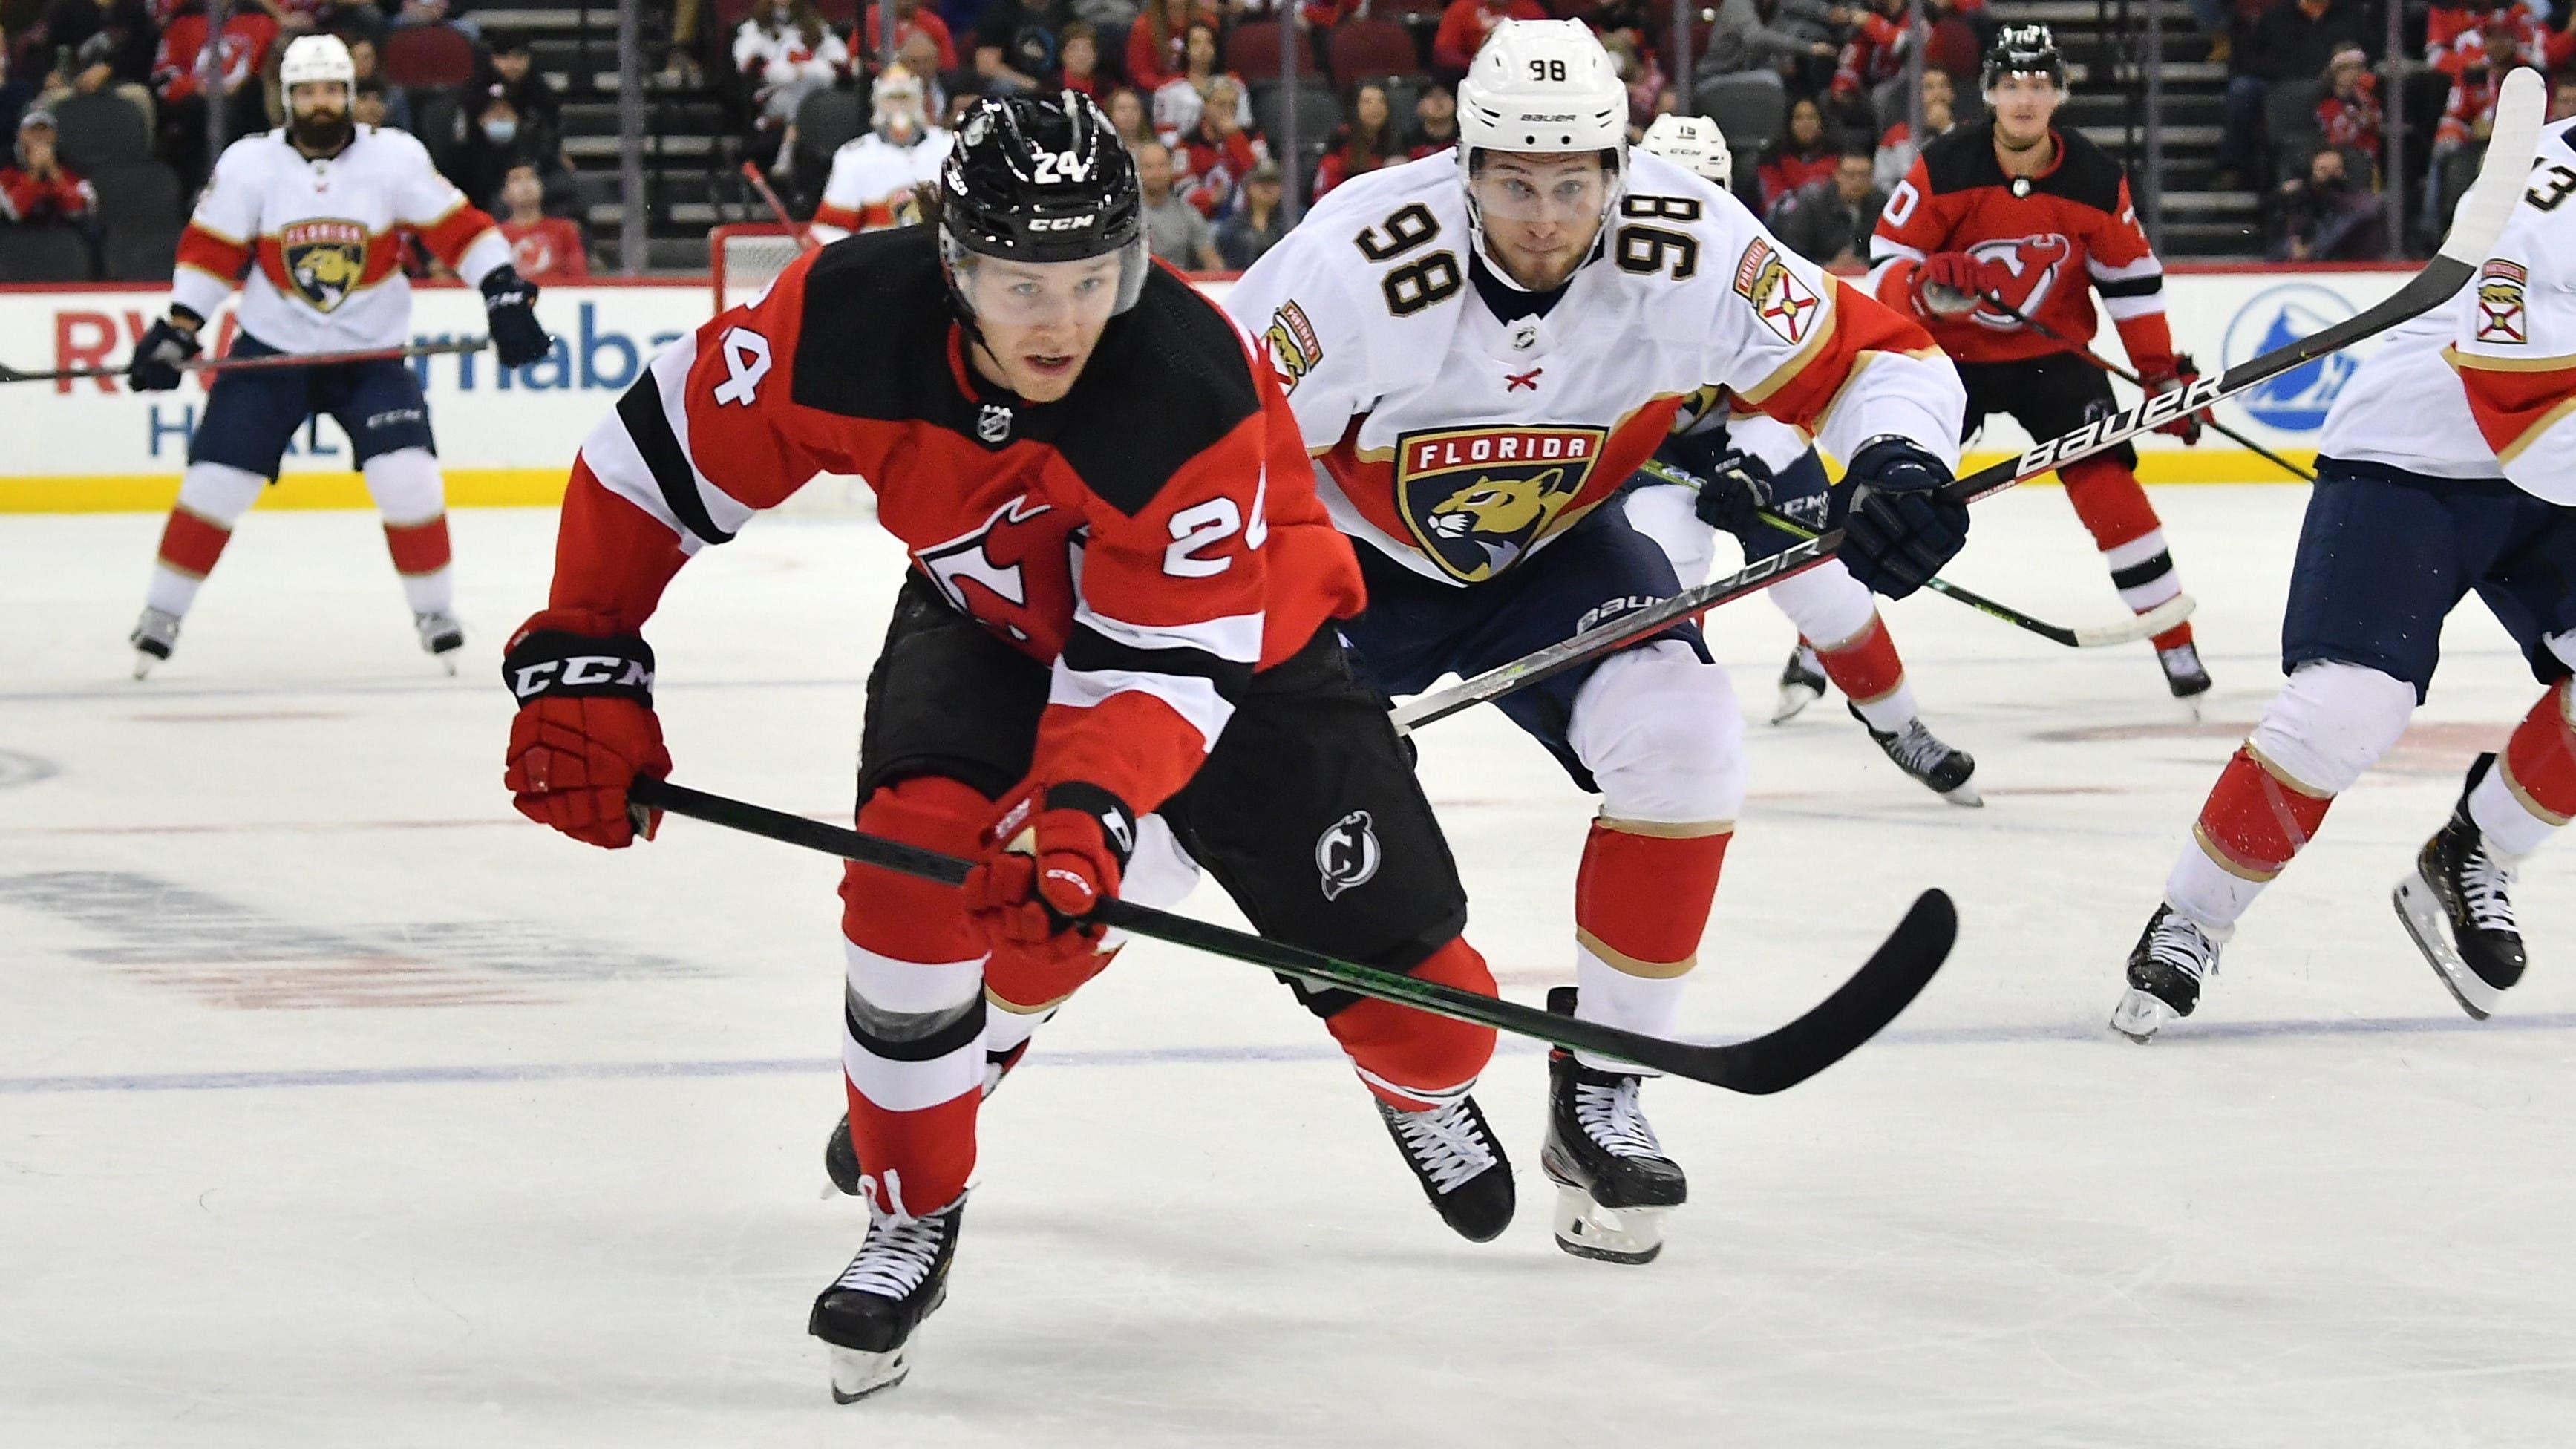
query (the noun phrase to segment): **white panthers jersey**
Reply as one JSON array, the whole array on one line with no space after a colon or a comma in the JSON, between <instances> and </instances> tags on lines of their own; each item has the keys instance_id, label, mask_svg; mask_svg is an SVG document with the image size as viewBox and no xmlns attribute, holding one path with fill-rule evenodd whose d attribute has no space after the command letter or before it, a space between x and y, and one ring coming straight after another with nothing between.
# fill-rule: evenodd
<instances>
[{"instance_id":1,"label":"white panthers jersey","mask_svg":"<svg viewBox=\"0 0 2576 1449\"><path fill-rule=\"evenodd\" d=\"M911 192L916 185L935 182L953 143L952 132L932 127L910 146L895 145L871 131L837 149L822 199L810 228L817 242L827 243L851 233L886 229L920 220Z\"/></svg>"},{"instance_id":2,"label":"white panthers jersey","mask_svg":"<svg viewBox=\"0 0 2576 1449\"><path fill-rule=\"evenodd\" d=\"M307 160L280 130L246 137L227 146L179 244L171 300L209 318L244 272L240 330L266 344L291 353L398 346L410 342L410 289L401 266L400 233L418 232L433 253L471 284L511 259L511 249L490 219L434 168L422 143L407 133L359 125L351 142L330 159Z\"/></svg>"},{"instance_id":3,"label":"white panthers jersey","mask_svg":"<svg viewBox=\"0 0 2576 1449\"><path fill-rule=\"evenodd\" d=\"M2333 458L2376 462L2426 476L2468 479L2508 478L2526 491L2563 506L2576 501L2576 297L2576 120L2545 128L2529 186L2476 278L2449 301L2391 331L2334 398L2318 450Z\"/></svg>"},{"instance_id":4,"label":"white panthers jersey","mask_svg":"<svg viewBox=\"0 0 2576 1449\"><path fill-rule=\"evenodd\" d=\"M1843 458L1879 435L1898 435L1954 465L1964 394L1954 370L1919 326L1783 248L1732 196L1662 157L1632 151L1630 175L1595 255L1543 313L1504 320L1481 293L1490 288L1504 304L1529 296L1472 272L1466 196L1453 151L1347 180L1239 280L1227 300L1238 320L1265 337L1271 361L1318 463L1318 488L1341 529L1425 576L1464 586L1489 578L1544 545L1608 498L1666 437L1683 400L1706 384L1729 388L1734 411L1764 413L1816 436Z\"/></svg>"}]
</instances>

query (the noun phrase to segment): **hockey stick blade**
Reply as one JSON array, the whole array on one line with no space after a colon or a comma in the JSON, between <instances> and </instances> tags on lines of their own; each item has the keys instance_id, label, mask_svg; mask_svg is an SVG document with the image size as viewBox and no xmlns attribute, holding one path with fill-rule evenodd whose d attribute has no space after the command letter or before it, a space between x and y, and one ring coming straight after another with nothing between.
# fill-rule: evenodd
<instances>
[{"instance_id":1,"label":"hockey stick blade","mask_svg":"<svg viewBox=\"0 0 2576 1449\"><path fill-rule=\"evenodd\" d=\"M2439 253L2392 295L2352 317L2186 387L2148 399L1943 487L1944 499L1966 504L2107 449L2189 412L2201 411L2300 366L2408 321L2453 297L2483 263L2521 195L2537 146L2544 101L2537 73L2519 67L2503 82L2488 150ZM1816 567L1839 546L1842 534L1836 529L1649 608L1632 611L1546 648L1400 706L1392 718L1406 732L1621 650L1665 629Z\"/></svg>"},{"instance_id":2,"label":"hockey stick blade","mask_svg":"<svg viewBox=\"0 0 2576 1449\"><path fill-rule=\"evenodd\" d=\"M2196 600L2188 594L2179 595L2118 625L2079 626L2071 630L2075 648L2096 648L2135 643L2163 633L2187 621L2196 610Z\"/></svg>"},{"instance_id":3,"label":"hockey stick blade","mask_svg":"<svg viewBox=\"0 0 2576 1449\"><path fill-rule=\"evenodd\" d=\"M1925 892L1863 968L1815 1008L1776 1031L1744 1042L1711 1045L1673 1041L1553 1014L1508 1001L1312 952L1259 936L1124 901L1107 902L1097 919L1139 936L1193 948L1300 979L1313 986L1334 988L1565 1047L1591 1052L1740 1093L1760 1095L1778 1092L1816 1074L1864 1044L1915 999L1946 960L1956 935L1956 912L1945 893ZM633 803L944 884L962 883L969 863L956 857L641 776L628 789Z\"/></svg>"}]
</instances>

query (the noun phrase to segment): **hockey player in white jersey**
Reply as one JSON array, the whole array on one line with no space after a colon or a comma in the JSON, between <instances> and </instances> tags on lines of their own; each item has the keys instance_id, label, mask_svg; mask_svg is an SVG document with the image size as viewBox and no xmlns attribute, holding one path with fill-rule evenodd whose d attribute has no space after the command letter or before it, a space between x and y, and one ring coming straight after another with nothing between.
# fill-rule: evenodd
<instances>
[{"instance_id":1,"label":"hockey player in white jersey","mask_svg":"<svg viewBox=\"0 0 2576 1449\"><path fill-rule=\"evenodd\" d=\"M238 139L224 151L179 243L169 310L138 342L126 376L140 392L177 388L182 364L202 351L201 329L240 280L243 293L233 357L400 348L410 341L410 289L400 267L400 232L416 231L434 254L482 292L499 362L515 368L543 358L552 344L533 314L534 289L510 266L511 249L492 222L437 171L412 135L353 123L354 66L345 44L331 35L296 38L280 59L280 82L290 113L285 128ZM443 491L424 397L415 374L398 358L357 363L239 370L219 374L192 437L178 497L162 536L142 615L131 636L138 678L172 653L183 618L241 516L278 475L285 447L311 416L326 412L339 423L376 505L423 647L450 667L464 636L455 615Z\"/></svg>"},{"instance_id":2,"label":"hockey player in white jersey","mask_svg":"<svg viewBox=\"0 0 2576 1449\"><path fill-rule=\"evenodd\" d=\"M1685 587L1706 581L1714 559L1714 529L1736 537L1749 563L1778 553L1801 538L1761 519L1772 512L1815 532L1825 527L1831 502L1823 461L1801 432L1764 415L1735 416L1721 390L1703 389L1686 404L1657 455L1659 463L1696 481L1696 487L1641 474L1624 501L1631 523L1666 548ZM1895 643L1870 594L1838 561L1831 560L1768 589L1768 597L1797 625L1800 636L1784 672L1772 723L1783 723L1820 696L1827 681L1844 690L1852 715L1894 764L1952 804L1979 806L1974 757L1943 742L1925 726ZM1655 119L1640 143L1643 150L1686 166L1722 190L1732 189L1732 156L1721 130L1710 119L1669 114Z\"/></svg>"},{"instance_id":3,"label":"hockey player in white jersey","mask_svg":"<svg viewBox=\"0 0 2576 1449\"><path fill-rule=\"evenodd\" d=\"M2317 831L2331 803L2399 739L2435 674L2443 618L2474 589L2513 638L2547 688L2497 753L2478 757L2451 817L2427 841L2394 894L2400 919L2459 1004L2474 1018L2489 1016L2526 967L2510 894L2518 864L2576 812L2576 586L2576 278L2576 121L2546 130L2529 188L2476 279L2448 303L2393 330L2334 400L2321 437L2317 479L2303 524L2283 632L2286 684L2221 775L2132 955L2113 1027L2140 1042L2194 1009L2238 918Z\"/></svg>"},{"instance_id":4,"label":"hockey player in white jersey","mask_svg":"<svg viewBox=\"0 0 2576 1449\"><path fill-rule=\"evenodd\" d=\"M919 219L912 188L936 180L952 144L951 132L929 125L923 82L902 65L890 65L879 75L872 88L872 131L841 146L835 154L823 197L809 230L817 243L828 243L850 234L909 224Z\"/></svg>"},{"instance_id":5,"label":"hockey player in white jersey","mask_svg":"<svg viewBox=\"0 0 2576 1449\"><path fill-rule=\"evenodd\" d=\"M1398 695L1506 661L1678 591L1670 559L1608 502L1667 436L1682 400L1704 386L1728 387L1740 406L1813 431L1850 466L1843 560L1866 585L1909 593L1963 545L1968 515L1932 493L1951 478L1964 391L1921 328L1780 247L1735 200L1686 169L1625 146L1626 94L1602 45L1580 22L1507 20L1496 26L1459 91L1460 148L1344 182L1235 285L1227 304L1266 344L1317 467L1318 493L1360 554L1370 605L1344 632L1379 687ZM1745 787L1740 720L1731 688L1692 627L1681 627L1498 702L1601 802L1575 887L1577 989L1551 992L1550 1008L1644 1032L1672 1034ZM1556 1236L1576 1255L1643 1263L1660 1249L1661 1216L1686 1197L1684 1173L1663 1153L1639 1107L1639 1074L1626 1063L1557 1057L1544 1167L1561 1188Z\"/></svg>"}]
</instances>

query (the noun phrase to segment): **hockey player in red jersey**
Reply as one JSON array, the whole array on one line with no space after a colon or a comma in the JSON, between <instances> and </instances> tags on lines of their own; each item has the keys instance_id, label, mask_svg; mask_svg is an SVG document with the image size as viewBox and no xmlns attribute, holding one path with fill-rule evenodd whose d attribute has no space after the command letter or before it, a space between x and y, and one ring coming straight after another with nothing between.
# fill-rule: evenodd
<instances>
[{"instance_id":1,"label":"hockey player in red jersey","mask_svg":"<svg viewBox=\"0 0 2576 1449\"><path fill-rule=\"evenodd\" d=\"M2137 220L2119 163L2079 133L2050 124L2064 96L2065 66L2046 25L2003 29L1986 57L1982 80L1991 120L1958 127L1926 146L1884 208L1871 247L1871 286L1881 299L1922 320L1956 362L1968 396L1965 425L1972 433L1990 414L2008 413L2040 442L2059 437L2117 406L2105 372L2079 355L2097 331L2091 293L2098 291L2136 371L2156 393L2183 387L2198 375L2190 357L2176 352L2162 302L2162 270ZM2135 476L2136 450L2126 443L2060 470L2069 499L2096 542L2124 603L2144 614L2182 591L2158 518ZM2189 701L2211 688L2187 622L2153 638L2171 693ZM2159 430L2196 443L2202 418L2188 414ZM1996 301L2041 325L2029 326L1995 306Z\"/></svg>"},{"instance_id":2,"label":"hockey player in red jersey","mask_svg":"<svg viewBox=\"0 0 2576 1449\"><path fill-rule=\"evenodd\" d=\"M1014 1058L1054 1006L1106 966L1118 940L1085 920L1106 897L1174 901L1203 866L1265 935L1488 995L1491 973L1463 937L1465 893L1380 697L1353 677L1335 626L1362 607L1360 570L1314 494L1298 427L1251 338L1146 252L1139 182L1106 117L1071 92L984 102L967 118L930 203L934 224L853 237L795 261L754 305L729 310L665 351L585 443L569 483L550 601L510 642L503 671L519 701L504 776L520 811L590 844L622 848L655 824L629 817L628 784L671 767L652 708L653 655L639 632L681 564L822 472L864 476L913 560L872 675L861 739L857 823L866 832L975 859L961 890L852 864L843 877L845 1099L871 1225L855 1260L815 1303L809 1329L833 1348L835 1395L846 1401L900 1380L909 1332L945 1296L989 1070ZM1492 1051L1494 1032L1339 992L1297 990L1347 1053L1435 1208L1464 1237L1491 1239L1513 1215L1511 1167L1468 1092Z\"/></svg>"}]
</instances>

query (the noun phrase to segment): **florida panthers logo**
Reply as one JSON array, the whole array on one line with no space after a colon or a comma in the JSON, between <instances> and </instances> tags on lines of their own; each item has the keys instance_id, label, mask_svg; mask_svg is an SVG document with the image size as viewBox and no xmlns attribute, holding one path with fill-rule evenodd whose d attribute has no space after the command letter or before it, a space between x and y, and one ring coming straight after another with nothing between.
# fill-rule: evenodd
<instances>
[{"instance_id":1,"label":"florida panthers logo","mask_svg":"<svg viewBox=\"0 0 2576 1449\"><path fill-rule=\"evenodd\" d=\"M1049 505L1019 496L1000 506L979 527L948 541L916 551L916 564L955 608L1017 641L1057 643L1061 640L1038 640L1039 621L1069 619L1072 609L1073 551L1081 546L1081 534L1066 535Z\"/></svg>"},{"instance_id":2,"label":"florida panthers logo","mask_svg":"<svg viewBox=\"0 0 2576 1449\"><path fill-rule=\"evenodd\" d=\"M2013 278L2009 284L1993 289L1993 295L2025 317L2037 317L2061 279L2073 252L2073 245L2063 234L2047 233L1982 242L1969 248L1969 254L1983 262L2000 262ZM1980 306L1970 315L1977 324L1999 331L2018 330L2023 324L1989 306Z\"/></svg>"},{"instance_id":3,"label":"florida panthers logo","mask_svg":"<svg viewBox=\"0 0 2576 1449\"><path fill-rule=\"evenodd\" d=\"M1545 538L1573 521L1568 506L1581 494L1608 435L1605 429L1574 427L1456 429L1406 435L1398 442L1395 476L1398 509L1423 550L1451 576L1470 583L1490 578Z\"/></svg>"},{"instance_id":4,"label":"florida panthers logo","mask_svg":"<svg viewBox=\"0 0 2576 1449\"><path fill-rule=\"evenodd\" d=\"M280 256L292 294L316 310L328 314L363 285L371 233L363 223L336 219L313 219L288 224L279 231Z\"/></svg>"}]
</instances>

